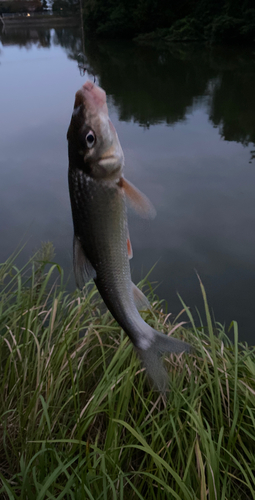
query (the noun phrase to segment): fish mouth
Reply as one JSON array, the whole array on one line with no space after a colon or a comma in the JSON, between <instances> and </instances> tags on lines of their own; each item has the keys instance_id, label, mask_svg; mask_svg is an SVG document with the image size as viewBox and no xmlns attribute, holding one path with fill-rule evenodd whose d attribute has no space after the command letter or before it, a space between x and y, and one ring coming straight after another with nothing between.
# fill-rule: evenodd
<instances>
[{"instance_id":1,"label":"fish mouth","mask_svg":"<svg viewBox=\"0 0 255 500\"><path fill-rule=\"evenodd\" d=\"M104 108L107 112L106 98L106 94L104 90L100 87L96 85L92 82L88 80L84 84L78 92L76 93L74 106L75 108L83 104L97 108L98 111Z\"/></svg>"}]
</instances>

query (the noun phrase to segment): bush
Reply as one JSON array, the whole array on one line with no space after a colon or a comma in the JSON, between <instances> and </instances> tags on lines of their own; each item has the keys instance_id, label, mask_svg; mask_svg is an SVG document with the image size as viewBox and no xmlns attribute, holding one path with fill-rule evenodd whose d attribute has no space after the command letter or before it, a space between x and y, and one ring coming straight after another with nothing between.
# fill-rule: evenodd
<instances>
[{"instance_id":1,"label":"bush","mask_svg":"<svg viewBox=\"0 0 255 500\"><path fill-rule=\"evenodd\" d=\"M203 30L201 24L197 19L190 17L185 17L185 18L177 21L169 30L169 34L166 38L167 41L193 41L200 40L204 38L203 34Z\"/></svg>"},{"instance_id":2,"label":"bush","mask_svg":"<svg viewBox=\"0 0 255 500\"><path fill-rule=\"evenodd\" d=\"M207 32L209 34L207 35L211 42L232 41L236 39L240 38L240 28L243 22L239 19L234 18L227 15L220 15L222 16L215 17Z\"/></svg>"},{"instance_id":3,"label":"bush","mask_svg":"<svg viewBox=\"0 0 255 500\"><path fill-rule=\"evenodd\" d=\"M244 17L244 22L242 26L240 28L240 33L244 40L250 42L255 42L255 9L250 9L245 12Z\"/></svg>"}]
</instances>

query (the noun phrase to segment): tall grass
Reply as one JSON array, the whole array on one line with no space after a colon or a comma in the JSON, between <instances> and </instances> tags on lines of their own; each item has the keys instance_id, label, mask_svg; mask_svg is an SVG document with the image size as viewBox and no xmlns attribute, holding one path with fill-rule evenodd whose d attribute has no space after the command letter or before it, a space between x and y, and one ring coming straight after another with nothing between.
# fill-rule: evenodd
<instances>
[{"instance_id":1,"label":"tall grass","mask_svg":"<svg viewBox=\"0 0 255 500\"><path fill-rule=\"evenodd\" d=\"M25 268L17 270L12 257L0 267L1 292L0 297L0 498L16 500L73 499L99 500L116 499L143 499L216 500L255 499L255 359L254 350L238 343L238 330L236 322L232 324L235 339L234 344L230 342L221 325L212 323L204 289L201 283L207 321L207 326L197 327L188 308L182 304L189 323L176 328L173 334L192 343L195 349L192 355L171 356L166 359L170 380L170 391L167 398L152 390L127 338L108 312L102 312L101 302L94 288L70 295L65 290L62 271L57 264L46 264L42 256L38 264L38 254ZM142 313L146 321L167 334L174 327L156 299L151 297L153 304L152 311Z\"/></svg>"}]
</instances>

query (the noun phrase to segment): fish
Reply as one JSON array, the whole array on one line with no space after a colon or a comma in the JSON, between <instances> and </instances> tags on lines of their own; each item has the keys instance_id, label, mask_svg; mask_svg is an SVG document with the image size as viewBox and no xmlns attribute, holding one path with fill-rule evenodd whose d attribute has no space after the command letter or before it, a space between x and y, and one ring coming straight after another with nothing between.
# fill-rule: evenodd
<instances>
[{"instance_id":1,"label":"fish","mask_svg":"<svg viewBox=\"0 0 255 500\"><path fill-rule=\"evenodd\" d=\"M141 317L138 310L151 308L149 301L132 281L129 262L132 255L132 248L130 240L127 217L127 202L143 217L154 217L155 209L147 197L124 177L124 154L116 130L109 117L105 90L88 80L76 93L73 112L67 134L69 163L68 176L70 198L74 230L73 247L73 266L77 287L82 289L89 280L93 279L100 295L112 315L131 340L156 389L163 393L166 391L169 379L162 360L163 353L191 352L190 344L168 336L152 328Z\"/></svg>"}]
</instances>

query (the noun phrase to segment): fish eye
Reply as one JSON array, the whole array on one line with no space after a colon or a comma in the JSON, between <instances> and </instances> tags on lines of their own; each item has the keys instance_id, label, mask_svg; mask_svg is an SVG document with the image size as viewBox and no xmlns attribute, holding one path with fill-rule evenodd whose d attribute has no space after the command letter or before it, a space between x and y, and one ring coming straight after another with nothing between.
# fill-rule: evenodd
<instances>
[{"instance_id":1,"label":"fish eye","mask_svg":"<svg viewBox=\"0 0 255 500\"><path fill-rule=\"evenodd\" d=\"M91 129L86 136L86 140L87 146L88 148L92 148L94 146L95 142L95 135L93 131Z\"/></svg>"}]
</instances>

